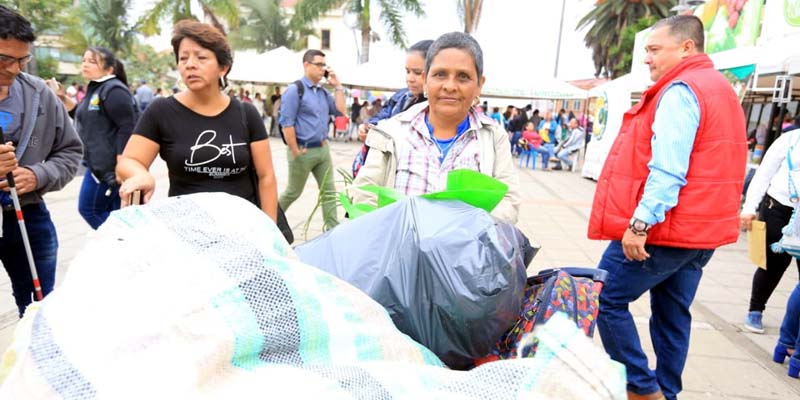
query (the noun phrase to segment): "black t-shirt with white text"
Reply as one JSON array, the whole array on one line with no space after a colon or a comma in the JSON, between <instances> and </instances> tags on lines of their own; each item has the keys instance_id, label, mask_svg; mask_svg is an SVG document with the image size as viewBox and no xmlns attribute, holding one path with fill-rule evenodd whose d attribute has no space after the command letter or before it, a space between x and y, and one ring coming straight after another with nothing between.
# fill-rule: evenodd
<instances>
[{"instance_id":1,"label":"black t-shirt with white text","mask_svg":"<svg viewBox=\"0 0 800 400\"><path fill-rule=\"evenodd\" d=\"M167 163L170 183L169 196L173 196L203 192L223 192L238 196L256 204L255 186L250 175L250 170L252 161L249 143L267 139L267 132L257 111L252 104L240 103L232 99L228 107L218 115L209 117L196 113L172 97L156 99L144 112L134 130L134 134L140 135L159 144L161 157ZM240 106L244 106L248 132L243 124Z\"/></svg>"}]
</instances>

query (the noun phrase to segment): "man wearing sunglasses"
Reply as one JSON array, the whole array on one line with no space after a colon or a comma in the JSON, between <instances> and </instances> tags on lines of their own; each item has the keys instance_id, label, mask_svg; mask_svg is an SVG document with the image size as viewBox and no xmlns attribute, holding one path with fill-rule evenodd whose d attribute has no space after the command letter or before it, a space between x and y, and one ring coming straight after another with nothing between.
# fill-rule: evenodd
<instances>
[{"instance_id":1,"label":"man wearing sunglasses","mask_svg":"<svg viewBox=\"0 0 800 400\"><path fill-rule=\"evenodd\" d=\"M301 195L309 174L313 174L322 193L335 193L334 181L335 177L329 148L327 144L330 116L343 116L346 112L344 90L336 74L325 62L325 54L318 50L309 50L303 55L304 77L288 87L281 99L279 121L288 148L289 172L288 186L280 196L279 203L283 210L288 210L289 206ZM331 229L337 225L336 202L324 200L322 206L325 229ZM322 85L323 77L334 89L334 95L330 94Z\"/></svg>"},{"instance_id":2,"label":"man wearing sunglasses","mask_svg":"<svg viewBox=\"0 0 800 400\"><path fill-rule=\"evenodd\" d=\"M82 145L62 104L42 79L21 72L32 58L31 47L36 37L28 20L8 8L0 5L0 126L3 130L5 142L0 145L0 222L2 229L0 236L0 259L11 281L13 293L21 318L26 306L32 302L33 284L21 233L9 194L9 186L5 178L7 173L13 174L20 200L35 263L44 295L48 294L54 287L58 245L55 228L42 196L48 192L59 190L74 178L82 155Z\"/></svg>"}]
</instances>

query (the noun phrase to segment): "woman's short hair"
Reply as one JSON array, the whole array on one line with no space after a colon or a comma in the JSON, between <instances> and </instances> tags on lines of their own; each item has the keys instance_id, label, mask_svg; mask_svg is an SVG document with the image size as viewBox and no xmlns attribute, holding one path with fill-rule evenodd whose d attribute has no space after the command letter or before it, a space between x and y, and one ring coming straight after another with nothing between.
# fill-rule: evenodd
<instances>
[{"instance_id":1,"label":"woman's short hair","mask_svg":"<svg viewBox=\"0 0 800 400\"><path fill-rule=\"evenodd\" d=\"M215 54L218 64L222 67L232 67L233 59L232 50L223 33L213 26L209 24L203 23L193 20L182 20L175 25L171 42L177 64L179 57L179 48L181 43L184 39L188 38L196 42L202 47L213 52ZM230 72L230 68L226 74Z\"/></svg>"},{"instance_id":2,"label":"woman's short hair","mask_svg":"<svg viewBox=\"0 0 800 400\"><path fill-rule=\"evenodd\" d=\"M479 78L483 76L483 55L482 50L479 44L474 38L467 34L462 32L451 32L442 35L434 41L427 53L425 64L425 71L426 75L430 70L433 60L438 53L446 49L459 49L467 52L473 60Z\"/></svg>"},{"instance_id":3,"label":"woman's short hair","mask_svg":"<svg viewBox=\"0 0 800 400\"><path fill-rule=\"evenodd\" d=\"M110 49L100 46L96 46L86 49L93 55L100 66L104 69L112 68L115 76L124 84L128 86L127 76L122 62L118 60Z\"/></svg>"}]
</instances>

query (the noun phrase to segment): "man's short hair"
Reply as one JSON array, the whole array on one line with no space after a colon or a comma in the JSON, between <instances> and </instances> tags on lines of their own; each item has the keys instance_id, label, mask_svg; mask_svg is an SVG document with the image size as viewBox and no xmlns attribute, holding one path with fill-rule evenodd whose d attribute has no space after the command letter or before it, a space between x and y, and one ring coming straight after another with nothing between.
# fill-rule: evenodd
<instances>
[{"instance_id":1,"label":"man's short hair","mask_svg":"<svg viewBox=\"0 0 800 400\"><path fill-rule=\"evenodd\" d=\"M18 13L4 6L0 5L0 39L15 39L27 43L33 43L36 39L36 37L30 22Z\"/></svg>"},{"instance_id":2,"label":"man's short hair","mask_svg":"<svg viewBox=\"0 0 800 400\"><path fill-rule=\"evenodd\" d=\"M313 62L314 57L318 56L325 57L325 55L322 51L314 49L305 52L302 59L303 63L309 63Z\"/></svg>"},{"instance_id":3,"label":"man's short hair","mask_svg":"<svg viewBox=\"0 0 800 400\"><path fill-rule=\"evenodd\" d=\"M702 21L697 17L693 15L675 15L660 20L653 25L653 30L665 26L669 27L670 36L680 41L689 40L693 41L698 52L704 53L704 29Z\"/></svg>"}]
</instances>

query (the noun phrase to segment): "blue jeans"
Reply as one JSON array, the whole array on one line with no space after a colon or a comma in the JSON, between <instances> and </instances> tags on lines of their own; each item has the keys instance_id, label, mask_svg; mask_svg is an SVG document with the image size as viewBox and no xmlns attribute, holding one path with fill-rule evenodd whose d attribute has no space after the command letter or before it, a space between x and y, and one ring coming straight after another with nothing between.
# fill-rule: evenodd
<instances>
[{"instance_id":1,"label":"blue jeans","mask_svg":"<svg viewBox=\"0 0 800 400\"><path fill-rule=\"evenodd\" d=\"M628 390L638 394L649 394L661 390L667 399L675 399L682 388L681 377L688 353L691 317L689 308L694 298L704 268L715 250L698 250L646 245L650 258L643 262L626 260L620 242L612 240L605 252L598 268L608 271L609 275L600 296L600 310L598 318L598 327L604 347L611 358L625 365L627 370ZM657 360L656 371L649 370L647 357L642 350L639 337L628 305L637 299L650 290L651 315L650 320L650 333Z\"/></svg>"},{"instance_id":2,"label":"blue jeans","mask_svg":"<svg viewBox=\"0 0 800 400\"><path fill-rule=\"evenodd\" d=\"M571 169L573 165L573 163L570 159L569 157L572 152L572 151L565 150L561 150L557 155L557 157L560 161L564 163Z\"/></svg>"},{"instance_id":3,"label":"blue jeans","mask_svg":"<svg viewBox=\"0 0 800 400\"><path fill-rule=\"evenodd\" d=\"M522 138L522 132L520 131L516 131L518 132L514 132L511 138L511 150L512 154L519 154L520 150L521 150L518 145L519 139Z\"/></svg>"},{"instance_id":4,"label":"blue jeans","mask_svg":"<svg viewBox=\"0 0 800 400\"><path fill-rule=\"evenodd\" d=\"M781 326L778 340L780 344L784 345L788 348L796 350L792 357L800 359L800 351L796 351L800 348L800 283L798 283L791 294L788 301L784 318Z\"/></svg>"},{"instance_id":5,"label":"blue jeans","mask_svg":"<svg viewBox=\"0 0 800 400\"><path fill-rule=\"evenodd\" d=\"M107 197L106 192L110 187L107 183L96 182L91 172L87 167L80 191L79 198L78 209L80 214L89 225L95 230L106 221L111 212L120 208L120 199L117 186L111 188L111 193Z\"/></svg>"},{"instance_id":6,"label":"blue jeans","mask_svg":"<svg viewBox=\"0 0 800 400\"><path fill-rule=\"evenodd\" d=\"M44 202L23 206L22 210L37 272L43 292L45 296L53 290L57 260L58 241L56 231ZM14 211L3 211L3 235L0 239L0 259L11 281L13 293L21 319L25 309L32 301L34 294L33 281L19 225Z\"/></svg>"},{"instance_id":7,"label":"blue jeans","mask_svg":"<svg viewBox=\"0 0 800 400\"><path fill-rule=\"evenodd\" d=\"M535 152L542 155L542 168L545 169L549 167L549 160L553 155L553 146L550 144L543 144L537 148L533 148ZM535 156L533 162L535 163Z\"/></svg>"}]
</instances>

